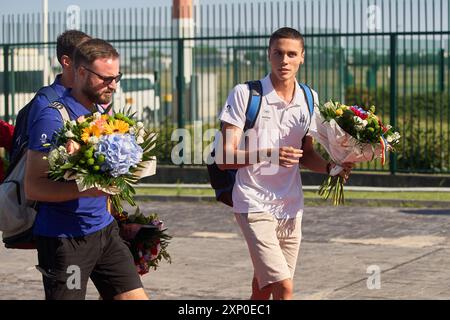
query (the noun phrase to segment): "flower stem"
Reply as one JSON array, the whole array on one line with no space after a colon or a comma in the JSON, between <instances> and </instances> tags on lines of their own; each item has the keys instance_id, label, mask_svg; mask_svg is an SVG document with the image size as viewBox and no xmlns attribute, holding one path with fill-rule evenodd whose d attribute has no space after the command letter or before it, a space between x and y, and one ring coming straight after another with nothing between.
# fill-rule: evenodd
<instances>
[{"instance_id":1,"label":"flower stem","mask_svg":"<svg viewBox=\"0 0 450 320\"><path fill-rule=\"evenodd\" d=\"M328 176L324 181L319 188L318 194L327 201L331 194L331 196L333 205L336 206L344 204L343 178L339 176Z\"/></svg>"}]
</instances>

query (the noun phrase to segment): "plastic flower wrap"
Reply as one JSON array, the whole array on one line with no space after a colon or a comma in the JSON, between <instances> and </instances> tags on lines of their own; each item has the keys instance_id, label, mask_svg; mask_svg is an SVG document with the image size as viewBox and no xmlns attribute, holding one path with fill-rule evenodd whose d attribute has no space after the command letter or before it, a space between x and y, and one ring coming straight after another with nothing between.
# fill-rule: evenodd
<instances>
[{"instance_id":1,"label":"plastic flower wrap","mask_svg":"<svg viewBox=\"0 0 450 320\"><path fill-rule=\"evenodd\" d=\"M156 143L156 134L146 130L141 122L134 121L133 116L120 113L113 115L103 115L95 113L90 116L83 116L74 121L66 121L62 129L55 134L54 143L47 157L49 165L49 177L54 180L75 180L80 192L91 188L96 187L111 195L112 202L117 211L122 212L121 200L127 200L131 205L135 205L132 195L136 192L132 185L141 178L155 173L156 159L153 154L153 150Z\"/></svg>"},{"instance_id":2,"label":"plastic flower wrap","mask_svg":"<svg viewBox=\"0 0 450 320\"><path fill-rule=\"evenodd\" d=\"M157 214L146 216L141 213L138 207L134 215L129 215L125 212L115 216L120 225L120 236L127 242L133 256L136 267L139 274L143 275L149 272L150 268L156 270L161 260L165 260L171 264L171 258L167 250L168 243L172 237L166 233L163 222L159 219Z\"/></svg>"},{"instance_id":3,"label":"plastic flower wrap","mask_svg":"<svg viewBox=\"0 0 450 320\"><path fill-rule=\"evenodd\" d=\"M332 195L334 205L344 204L343 178L338 175L343 169L339 164L349 162L354 163L371 161L380 157L382 165L384 165L387 151L395 151L394 146L398 144L400 139L400 134L389 125L385 126L375 114L376 106L371 106L370 108L357 106L347 106L338 102L330 101L315 108L309 132L311 136L323 146L337 166L332 170L319 189L319 194L327 199Z\"/></svg>"}]
</instances>

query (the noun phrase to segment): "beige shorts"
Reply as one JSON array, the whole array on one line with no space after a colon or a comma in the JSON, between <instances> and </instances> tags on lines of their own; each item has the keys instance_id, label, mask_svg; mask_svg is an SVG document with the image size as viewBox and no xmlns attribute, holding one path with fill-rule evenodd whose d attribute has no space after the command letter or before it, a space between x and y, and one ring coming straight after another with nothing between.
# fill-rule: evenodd
<instances>
[{"instance_id":1,"label":"beige shorts","mask_svg":"<svg viewBox=\"0 0 450 320\"><path fill-rule=\"evenodd\" d=\"M254 268L254 275L258 282L259 290L270 284L288 279L293 279L301 240L301 228L302 216L300 213L296 218L288 219L277 219L271 214L267 212L262 212L258 213L235 213L236 219L246 240Z\"/></svg>"}]
</instances>

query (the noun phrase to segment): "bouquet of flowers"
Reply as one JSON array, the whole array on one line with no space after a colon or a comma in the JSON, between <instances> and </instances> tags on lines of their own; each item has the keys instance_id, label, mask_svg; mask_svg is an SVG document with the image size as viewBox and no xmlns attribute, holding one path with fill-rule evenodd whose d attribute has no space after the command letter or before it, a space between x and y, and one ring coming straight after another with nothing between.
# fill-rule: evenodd
<instances>
[{"instance_id":1,"label":"bouquet of flowers","mask_svg":"<svg viewBox=\"0 0 450 320\"><path fill-rule=\"evenodd\" d=\"M381 158L382 165L384 165L387 151L395 151L394 146L400 142L400 134L393 129L390 125L384 125L375 113L375 106L368 107L352 106L347 106L338 102L330 101L315 108L315 113L312 119L309 132L326 150L332 159L337 165L330 171L330 175L322 184L319 190L319 194L327 199L332 193L333 205L344 204L343 182L343 178L337 175L344 169L339 164L371 161L377 158Z\"/></svg>"},{"instance_id":2,"label":"bouquet of flowers","mask_svg":"<svg viewBox=\"0 0 450 320\"><path fill-rule=\"evenodd\" d=\"M150 268L157 269L159 262L163 259L171 263L171 258L166 249L168 245L169 241L172 237L167 234L163 222L159 219L156 213L145 217L140 211L138 207L136 213L129 216L125 211L115 217L118 221L120 225L120 235L128 244L134 259L137 270L141 276L149 272Z\"/></svg>"},{"instance_id":3,"label":"bouquet of flowers","mask_svg":"<svg viewBox=\"0 0 450 320\"><path fill-rule=\"evenodd\" d=\"M131 205L135 205L132 195L136 193L132 186L138 179L155 173L156 159L152 154L156 141L156 134L147 131L141 122L133 121L133 116L128 112L111 115L95 113L88 117L83 116L74 121L66 121L63 127L58 131L50 152L47 157L49 164L49 177L54 180L75 180L80 192L91 188L96 187L110 194L113 205L118 211L122 212L121 200L127 200Z\"/></svg>"}]
</instances>

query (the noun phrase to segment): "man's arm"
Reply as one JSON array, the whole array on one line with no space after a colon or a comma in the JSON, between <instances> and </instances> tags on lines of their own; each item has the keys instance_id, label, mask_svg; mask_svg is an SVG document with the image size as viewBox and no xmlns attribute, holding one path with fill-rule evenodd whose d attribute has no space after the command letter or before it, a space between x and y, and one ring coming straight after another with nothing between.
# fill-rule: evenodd
<instances>
[{"instance_id":1,"label":"man's arm","mask_svg":"<svg viewBox=\"0 0 450 320\"><path fill-rule=\"evenodd\" d=\"M28 150L27 157L24 186L26 198L30 200L46 202L60 202L72 200L82 197L94 197L105 196L106 194L96 188L93 188L80 193L75 182L58 182L50 180L47 175L48 174L49 166L47 160L42 159L46 154L38 151Z\"/></svg>"},{"instance_id":2,"label":"man's arm","mask_svg":"<svg viewBox=\"0 0 450 320\"><path fill-rule=\"evenodd\" d=\"M216 163L221 170L238 169L255 163L259 161L258 160L257 152L251 156L248 150L239 150L239 146L243 133L242 129L229 123L223 122L223 125L221 133L220 139L217 144L217 147L215 151L216 157ZM250 162L254 159L253 163ZM255 161L255 155L256 157L256 162Z\"/></svg>"},{"instance_id":3,"label":"man's arm","mask_svg":"<svg viewBox=\"0 0 450 320\"><path fill-rule=\"evenodd\" d=\"M298 164L299 160L303 154L302 150L296 149L292 147L282 147L278 149L263 149L250 152L246 148L243 150L239 148L244 130L236 126L224 122L223 125L220 140L217 145L222 147L222 150L215 150L216 156L216 163L221 170L237 169L265 161L270 161L284 167L291 167Z\"/></svg>"},{"instance_id":4,"label":"man's arm","mask_svg":"<svg viewBox=\"0 0 450 320\"><path fill-rule=\"evenodd\" d=\"M303 156L300 160L300 165L312 171L325 174L328 174L327 170L328 162L324 159L314 150L312 136L306 136L304 140L304 145L302 146L303 152Z\"/></svg>"}]
</instances>

